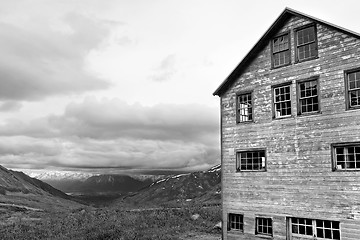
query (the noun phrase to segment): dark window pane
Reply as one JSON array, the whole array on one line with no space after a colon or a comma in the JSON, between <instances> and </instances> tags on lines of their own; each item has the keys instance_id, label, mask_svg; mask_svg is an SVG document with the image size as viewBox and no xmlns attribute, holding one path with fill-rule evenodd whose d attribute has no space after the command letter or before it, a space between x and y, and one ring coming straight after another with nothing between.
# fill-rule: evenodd
<instances>
[{"instance_id":1,"label":"dark window pane","mask_svg":"<svg viewBox=\"0 0 360 240\"><path fill-rule=\"evenodd\" d=\"M331 228L331 221L324 221L324 227L327 228Z\"/></svg>"},{"instance_id":2,"label":"dark window pane","mask_svg":"<svg viewBox=\"0 0 360 240\"><path fill-rule=\"evenodd\" d=\"M331 230L329 229L325 229L325 238L331 239L332 235L331 234Z\"/></svg>"},{"instance_id":3,"label":"dark window pane","mask_svg":"<svg viewBox=\"0 0 360 240\"><path fill-rule=\"evenodd\" d=\"M336 230L334 230L333 233L333 239L338 240L340 240L340 232Z\"/></svg>"},{"instance_id":4,"label":"dark window pane","mask_svg":"<svg viewBox=\"0 0 360 240\"><path fill-rule=\"evenodd\" d=\"M299 227L299 233L301 234L305 234L306 232L305 230L305 226L301 225Z\"/></svg>"},{"instance_id":5,"label":"dark window pane","mask_svg":"<svg viewBox=\"0 0 360 240\"><path fill-rule=\"evenodd\" d=\"M322 228L317 228L317 237L322 238L324 237L323 230Z\"/></svg>"},{"instance_id":6,"label":"dark window pane","mask_svg":"<svg viewBox=\"0 0 360 240\"><path fill-rule=\"evenodd\" d=\"M313 235L312 226L307 226L306 229L306 235Z\"/></svg>"}]
</instances>

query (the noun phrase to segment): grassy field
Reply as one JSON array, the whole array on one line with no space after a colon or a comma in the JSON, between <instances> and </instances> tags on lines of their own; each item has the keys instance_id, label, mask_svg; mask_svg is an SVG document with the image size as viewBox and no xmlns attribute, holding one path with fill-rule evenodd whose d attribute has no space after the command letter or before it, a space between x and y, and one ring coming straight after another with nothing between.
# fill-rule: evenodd
<instances>
[{"instance_id":1,"label":"grassy field","mask_svg":"<svg viewBox=\"0 0 360 240\"><path fill-rule=\"evenodd\" d=\"M177 239L220 239L220 234L219 230L212 229L214 225L221 220L221 211L220 206L205 207L192 205L180 208L168 208L144 209L140 208L134 209L98 208L82 208L59 212L55 211L34 211L23 209L19 209L11 215L11 219L6 219L5 214L9 214L6 210L0 211L0 215L2 223L0 226L0 239L87 239L121 239L125 240L130 239L162 239L166 240ZM196 219L191 218L196 214L200 216Z\"/></svg>"}]
</instances>

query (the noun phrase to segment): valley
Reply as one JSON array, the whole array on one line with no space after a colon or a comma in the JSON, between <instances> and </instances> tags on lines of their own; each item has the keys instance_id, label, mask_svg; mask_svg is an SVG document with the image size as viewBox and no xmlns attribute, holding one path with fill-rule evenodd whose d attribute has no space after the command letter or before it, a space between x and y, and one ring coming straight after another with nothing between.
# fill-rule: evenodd
<instances>
[{"instance_id":1,"label":"valley","mask_svg":"<svg viewBox=\"0 0 360 240\"><path fill-rule=\"evenodd\" d=\"M39 180L21 173L1 168L0 175L0 239L210 239L220 239L220 231L213 226L221 220L220 199L220 166L216 166L208 171L191 173L166 177L152 182L146 179L137 179L127 176L108 175L104 176L91 176L81 182L90 182L103 191L88 191L66 194Z\"/></svg>"}]
</instances>

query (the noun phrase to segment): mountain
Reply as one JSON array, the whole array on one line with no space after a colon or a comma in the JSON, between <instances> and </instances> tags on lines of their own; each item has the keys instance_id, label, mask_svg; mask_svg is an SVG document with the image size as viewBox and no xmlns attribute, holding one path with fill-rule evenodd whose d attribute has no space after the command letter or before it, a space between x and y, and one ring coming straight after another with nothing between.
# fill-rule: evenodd
<instances>
[{"instance_id":1,"label":"mountain","mask_svg":"<svg viewBox=\"0 0 360 240\"><path fill-rule=\"evenodd\" d=\"M83 182L74 188L73 191L92 193L107 192L113 192L122 193L135 192L151 184L151 180L147 179L143 181L135 179L132 177L125 175L109 174L111 175L101 175L93 176L87 179Z\"/></svg>"},{"instance_id":2,"label":"mountain","mask_svg":"<svg viewBox=\"0 0 360 240\"><path fill-rule=\"evenodd\" d=\"M16 193L32 194L39 195L51 195L67 199L71 197L57 189L54 188L48 184L34 178L32 178L22 172L12 171L0 166L0 194L5 195Z\"/></svg>"},{"instance_id":3,"label":"mountain","mask_svg":"<svg viewBox=\"0 0 360 240\"><path fill-rule=\"evenodd\" d=\"M122 201L134 204L168 204L182 202L189 202L194 201L212 204L220 203L221 195L221 165L217 165L206 171L197 172L177 175L172 176L161 179L155 182L148 187L143 189L137 193L131 195L124 198Z\"/></svg>"},{"instance_id":4,"label":"mountain","mask_svg":"<svg viewBox=\"0 0 360 240\"><path fill-rule=\"evenodd\" d=\"M44 181L52 180L53 181L69 181L73 180L84 181L88 178L97 174L92 173L81 172L71 171L67 171L47 170L24 170L23 172L30 176L30 177L38 179Z\"/></svg>"},{"instance_id":5,"label":"mountain","mask_svg":"<svg viewBox=\"0 0 360 240\"><path fill-rule=\"evenodd\" d=\"M33 178L39 179L64 192L69 193L93 193L97 192L108 193L122 193L138 191L140 189L163 177L163 175L133 175L107 174L103 174L101 175L92 173L69 171L60 171L52 170L48 171L38 170L25 170L26 173Z\"/></svg>"},{"instance_id":6,"label":"mountain","mask_svg":"<svg viewBox=\"0 0 360 240\"><path fill-rule=\"evenodd\" d=\"M105 174L103 175L95 175L83 180L60 179L60 180L49 179L44 181L53 186L63 191L68 193L83 194L109 194L113 193L120 194L131 192L135 192L145 187L150 185L153 181L149 178L143 179L136 179L133 177L125 175L111 174Z\"/></svg>"}]
</instances>

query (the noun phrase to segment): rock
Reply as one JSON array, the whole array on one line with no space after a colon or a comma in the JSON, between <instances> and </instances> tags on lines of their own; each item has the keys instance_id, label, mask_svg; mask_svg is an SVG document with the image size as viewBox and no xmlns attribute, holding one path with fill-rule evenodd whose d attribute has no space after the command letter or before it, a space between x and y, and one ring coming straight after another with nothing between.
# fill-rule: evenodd
<instances>
[{"instance_id":1,"label":"rock","mask_svg":"<svg viewBox=\"0 0 360 240\"><path fill-rule=\"evenodd\" d=\"M213 228L214 229L222 229L222 222L221 221L217 223Z\"/></svg>"},{"instance_id":2,"label":"rock","mask_svg":"<svg viewBox=\"0 0 360 240\"><path fill-rule=\"evenodd\" d=\"M201 216L198 214L193 214L191 217L192 220L196 220Z\"/></svg>"}]
</instances>

